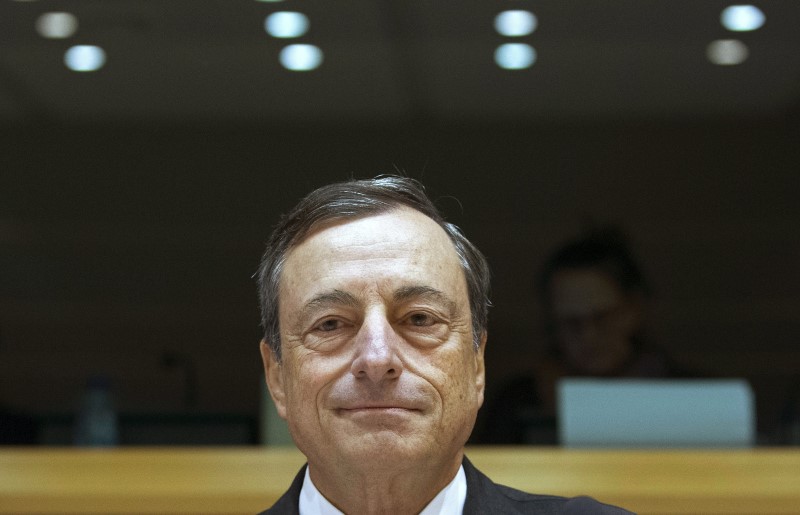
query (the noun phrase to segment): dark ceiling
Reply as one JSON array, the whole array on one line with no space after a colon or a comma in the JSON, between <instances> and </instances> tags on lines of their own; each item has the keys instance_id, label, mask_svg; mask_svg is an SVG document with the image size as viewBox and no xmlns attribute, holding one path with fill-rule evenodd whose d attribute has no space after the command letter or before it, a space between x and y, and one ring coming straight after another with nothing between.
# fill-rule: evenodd
<instances>
[{"instance_id":1,"label":"dark ceiling","mask_svg":"<svg viewBox=\"0 0 800 515\"><path fill-rule=\"evenodd\" d=\"M479 1L475 0L424 2L353 0L333 3L317 0L261 2L254 0L103 0L1 0L0 5L0 120L6 123L46 121L233 121L280 122L443 120L465 120L732 117L796 115L800 101L800 1L786 0L757 2L767 17L763 27L753 32L731 33L720 24L720 13L730 2L682 0ZM283 69L277 54L289 41L272 38L263 30L265 16L282 9L306 13L311 30L296 41L320 46L325 60L318 70L297 73ZM492 60L496 46L511 39L530 43L536 50L539 58L531 69L512 71L499 69ZM505 9L530 9L539 18L537 31L516 39L499 36L492 27L495 15ZM64 51L76 44L97 44L107 51L107 64L97 72L75 73L63 66ZM78 31L66 39L45 39L35 31L36 18L48 11L67 11L78 17ZM749 47L749 58L738 66L720 66L709 63L705 51L711 40L737 38Z\"/></svg>"}]
</instances>

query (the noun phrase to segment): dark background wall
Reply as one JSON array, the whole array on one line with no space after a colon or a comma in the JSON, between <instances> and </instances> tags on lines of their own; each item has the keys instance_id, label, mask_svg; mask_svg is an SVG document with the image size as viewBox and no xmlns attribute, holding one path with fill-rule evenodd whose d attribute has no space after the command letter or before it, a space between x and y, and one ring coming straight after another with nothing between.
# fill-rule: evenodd
<instances>
[{"instance_id":1,"label":"dark background wall","mask_svg":"<svg viewBox=\"0 0 800 515\"><path fill-rule=\"evenodd\" d=\"M688 366L717 375L747 376L757 388L762 431L773 430L793 377L800 371L800 211L799 194L800 128L797 118L728 118L573 123L440 123L417 121L387 124L348 123L280 128L274 124L238 123L181 124L41 123L5 125L0 136L0 405L39 415L71 413L89 375L100 371L113 379L121 412L148 414L258 414L261 390L258 316L253 275L264 242L277 217L306 192L324 182L401 171L422 180L443 210L488 256L495 277L487 357L489 393L507 376L523 369L544 344L541 315L533 291L533 278L546 254L590 222L617 223L626 229L656 289L651 314L651 336ZM179 363L188 359L196 369L196 388L188 387Z\"/></svg>"}]
</instances>

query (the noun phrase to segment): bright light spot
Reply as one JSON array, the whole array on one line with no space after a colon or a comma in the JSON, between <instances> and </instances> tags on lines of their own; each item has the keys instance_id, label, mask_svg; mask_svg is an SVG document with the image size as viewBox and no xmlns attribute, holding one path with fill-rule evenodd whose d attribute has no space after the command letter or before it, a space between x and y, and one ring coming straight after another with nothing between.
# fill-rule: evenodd
<instances>
[{"instance_id":1,"label":"bright light spot","mask_svg":"<svg viewBox=\"0 0 800 515\"><path fill-rule=\"evenodd\" d=\"M309 25L309 20L304 14L297 12L292 12L283 11L276 12L268 16L265 21L265 30L272 36L278 38L292 38L301 36L307 32Z\"/></svg>"},{"instance_id":2,"label":"bright light spot","mask_svg":"<svg viewBox=\"0 0 800 515\"><path fill-rule=\"evenodd\" d=\"M280 57L281 64L286 68L293 71L305 71L312 70L320 66L323 59L322 51L318 47L308 44L294 44L287 46L281 50Z\"/></svg>"},{"instance_id":3,"label":"bright light spot","mask_svg":"<svg viewBox=\"0 0 800 515\"><path fill-rule=\"evenodd\" d=\"M509 10L501 12L497 15L494 22L494 26L496 30L500 35L512 37L530 35L536 28L538 23L535 15L529 11L523 10Z\"/></svg>"},{"instance_id":4,"label":"bright light spot","mask_svg":"<svg viewBox=\"0 0 800 515\"><path fill-rule=\"evenodd\" d=\"M708 45L706 53L709 60L713 63L719 65L736 65L742 63L748 58L749 50L745 44L738 40L731 39L729 40L717 40L712 42Z\"/></svg>"},{"instance_id":5,"label":"bright light spot","mask_svg":"<svg viewBox=\"0 0 800 515\"><path fill-rule=\"evenodd\" d=\"M70 13L64 12L48 12L39 16L35 24L36 29L39 34L45 38L58 39L67 38L71 36L77 31L78 25L77 17Z\"/></svg>"},{"instance_id":6,"label":"bright light spot","mask_svg":"<svg viewBox=\"0 0 800 515\"><path fill-rule=\"evenodd\" d=\"M751 31L760 28L765 23L765 15L760 9L752 5L733 5L724 9L721 14L721 22L724 27L732 31Z\"/></svg>"},{"instance_id":7,"label":"bright light spot","mask_svg":"<svg viewBox=\"0 0 800 515\"><path fill-rule=\"evenodd\" d=\"M514 70L527 68L533 65L537 57L535 49L529 45L521 43L507 43L499 46L496 50L494 56L495 61L501 68Z\"/></svg>"},{"instance_id":8,"label":"bright light spot","mask_svg":"<svg viewBox=\"0 0 800 515\"><path fill-rule=\"evenodd\" d=\"M78 45L69 48L65 54L64 60L67 67L72 70L80 72L95 71L101 68L106 63L106 55L104 50L99 47L91 45Z\"/></svg>"}]
</instances>

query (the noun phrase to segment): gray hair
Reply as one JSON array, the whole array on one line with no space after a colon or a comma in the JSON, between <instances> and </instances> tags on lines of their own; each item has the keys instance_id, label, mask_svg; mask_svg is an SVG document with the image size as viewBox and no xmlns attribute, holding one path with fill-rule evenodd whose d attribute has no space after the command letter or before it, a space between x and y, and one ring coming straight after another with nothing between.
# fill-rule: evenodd
<instances>
[{"instance_id":1,"label":"gray hair","mask_svg":"<svg viewBox=\"0 0 800 515\"><path fill-rule=\"evenodd\" d=\"M490 276L487 261L480 251L465 237L456 225L446 222L433 203L426 195L423 185L414 179L398 176L380 176L372 179L348 181L327 185L315 190L302 199L292 210L282 216L269 238L257 272L257 281L264 338L279 362L281 358L281 345L279 321L279 290L282 271L289 251L302 242L307 235L322 223L384 213L403 206L413 208L435 221L447 234L454 246L466 278L472 321L473 344L477 350L488 323Z\"/></svg>"}]
</instances>

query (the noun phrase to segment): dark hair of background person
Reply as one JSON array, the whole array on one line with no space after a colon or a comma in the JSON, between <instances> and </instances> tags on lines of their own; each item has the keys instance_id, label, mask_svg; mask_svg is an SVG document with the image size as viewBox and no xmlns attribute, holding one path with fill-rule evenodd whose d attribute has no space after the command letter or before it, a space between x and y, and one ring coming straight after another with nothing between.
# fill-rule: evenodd
<instances>
[{"instance_id":1,"label":"dark hair of background person","mask_svg":"<svg viewBox=\"0 0 800 515\"><path fill-rule=\"evenodd\" d=\"M372 179L358 180L354 179L321 187L305 197L289 212L282 217L274 229L267 243L257 274L257 281L261 311L261 320L265 340L279 361L281 357L281 347L279 321L279 292L281 273L289 252L305 238L310 232L324 224L387 212L402 207L407 207L417 210L435 221L447 234L454 246L466 278L472 319L473 342L477 350L488 323L490 276L488 264L481 252L465 237L457 226L446 221L426 194L422 184L411 178L393 175L383 175Z\"/></svg>"},{"instance_id":2,"label":"dark hair of background person","mask_svg":"<svg viewBox=\"0 0 800 515\"><path fill-rule=\"evenodd\" d=\"M558 271L592 269L605 274L612 279L624 294L639 294L644 299L651 298L653 291L640 266L634 257L627 238L621 229L611 225L590 228L581 235L562 246L546 260L540 272L536 285L537 292L545 314L545 328L549 337L548 353L557 356L560 352L553 336L555 329L555 322L552 315L552 306L551 289L553 278ZM645 342L645 327L641 325L631 338L632 350L637 351L641 350Z\"/></svg>"}]
</instances>

